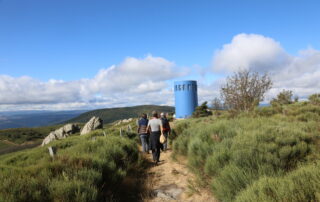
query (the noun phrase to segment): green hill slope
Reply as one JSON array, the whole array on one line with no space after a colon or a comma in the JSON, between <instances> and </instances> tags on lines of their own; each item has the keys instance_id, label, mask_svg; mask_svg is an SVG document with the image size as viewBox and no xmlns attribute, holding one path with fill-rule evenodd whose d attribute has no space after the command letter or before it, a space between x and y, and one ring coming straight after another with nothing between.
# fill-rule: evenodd
<instances>
[{"instance_id":1,"label":"green hill slope","mask_svg":"<svg viewBox=\"0 0 320 202\"><path fill-rule=\"evenodd\" d=\"M145 105L140 105L142 106L127 107L119 108L112 108L100 109L87 112L80 115L79 116L69 120L65 122L68 123L83 123L88 121L91 117L96 116L101 117L105 124L106 123L110 123L115 121L118 120L138 117L142 113L146 113L151 114L152 111L155 110L159 112L174 112L174 107L168 106Z\"/></svg>"},{"instance_id":2,"label":"green hill slope","mask_svg":"<svg viewBox=\"0 0 320 202\"><path fill-rule=\"evenodd\" d=\"M252 112L235 115L226 111L219 116L210 116L203 118L194 118L176 122L172 137L174 157L184 156L188 161L188 166L196 175L201 185L210 188L214 196L220 201L246 201L250 202L259 201L320 201L320 182L320 106L305 102L294 103L294 104L271 107L273 106L258 108Z\"/></svg>"},{"instance_id":3,"label":"green hill slope","mask_svg":"<svg viewBox=\"0 0 320 202\"><path fill-rule=\"evenodd\" d=\"M92 201L138 201L133 197L139 197L130 192L133 189L125 189L123 183L124 179L136 169L141 167L141 162L136 141L136 135L130 138L126 135L119 137L119 128L104 130L98 130L83 136L76 134L63 140L55 141L49 145L56 147L56 154L54 158L50 157L47 147L39 147L0 156L0 201L71 201L83 202ZM106 132L107 136L103 136Z\"/></svg>"},{"instance_id":4,"label":"green hill slope","mask_svg":"<svg viewBox=\"0 0 320 202\"><path fill-rule=\"evenodd\" d=\"M0 130L0 155L21 150L28 148L34 147L40 144L43 138L47 136L50 132L62 126L62 125L45 126L41 127L29 128L18 128L6 129ZM122 108L116 108L100 109L91 111L81 114L81 115L64 123L84 123L88 121L92 116L98 116L102 118L105 124L113 122L117 120L138 117L141 113L145 112L150 114L154 110L161 112L173 112L175 108L168 106L143 105L143 106L126 107ZM8 144L9 141L13 144ZM60 122L64 120L62 119Z\"/></svg>"}]
</instances>

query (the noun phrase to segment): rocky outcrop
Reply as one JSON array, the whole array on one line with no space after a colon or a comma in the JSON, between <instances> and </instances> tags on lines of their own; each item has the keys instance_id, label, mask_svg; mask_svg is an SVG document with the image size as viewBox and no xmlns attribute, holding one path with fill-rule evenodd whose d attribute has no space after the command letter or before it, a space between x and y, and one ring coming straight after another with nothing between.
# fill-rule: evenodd
<instances>
[{"instance_id":1,"label":"rocky outcrop","mask_svg":"<svg viewBox=\"0 0 320 202\"><path fill-rule=\"evenodd\" d=\"M103 120L101 118L97 117L92 117L85 125L81 131L80 135L84 135L91 132L91 131L95 131L94 130L103 128Z\"/></svg>"},{"instance_id":2,"label":"rocky outcrop","mask_svg":"<svg viewBox=\"0 0 320 202\"><path fill-rule=\"evenodd\" d=\"M67 137L72 134L79 132L80 129L78 125L74 124L68 124L52 132L43 140L42 145L43 146L50 143L51 142L55 140L62 139L66 138Z\"/></svg>"},{"instance_id":3,"label":"rocky outcrop","mask_svg":"<svg viewBox=\"0 0 320 202\"><path fill-rule=\"evenodd\" d=\"M128 123L132 121L133 119L134 118L130 118L128 119L124 119L119 121L114 125L117 126L123 123Z\"/></svg>"}]
</instances>

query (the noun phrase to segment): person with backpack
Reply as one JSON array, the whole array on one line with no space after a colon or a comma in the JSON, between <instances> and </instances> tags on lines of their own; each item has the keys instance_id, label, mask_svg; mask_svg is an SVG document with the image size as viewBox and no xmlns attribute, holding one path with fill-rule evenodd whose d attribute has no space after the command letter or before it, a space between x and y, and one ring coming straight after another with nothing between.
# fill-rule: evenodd
<instances>
[{"instance_id":1,"label":"person with backpack","mask_svg":"<svg viewBox=\"0 0 320 202\"><path fill-rule=\"evenodd\" d=\"M162 111L161 115L161 119L163 127L163 135L165 136L166 140L163 144L163 150L166 151L168 147L168 137L171 132L171 128L168 120L165 114Z\"/></svg>"},{"instance_id":2,"label":"person with backpack","mask_svg":"<svg viewBox=\"0 0 320 202\"><path fill-rule=\"evenodd\" d=\"M149 153L149 148L148 144L149 140L149 135L147 129L148 124L149 120L148 121L147 116L144 112L141 116L141 118L138 122L138 134L139 134L142 146L142 151L146 153Z\"/></svg>"},{"instance_id":3,"label":"person with backpack","mask_svg":"<svg viewBox=\"0 0 320 202\"><path fill-rule=\"evenodd\" d=\"M155 111L153 111L152 114L152 118L149 122L147 127L148 128L146 129L151 131L150 138L150 143L149 147L151 151L152 149L153 160L156 165L159 161L160 157L160 150L162 145L160 142L160 137L162 133L163 129L162 125L162 121L159 119L158 118L158 113Z\"/></svg>"}]
</instances>

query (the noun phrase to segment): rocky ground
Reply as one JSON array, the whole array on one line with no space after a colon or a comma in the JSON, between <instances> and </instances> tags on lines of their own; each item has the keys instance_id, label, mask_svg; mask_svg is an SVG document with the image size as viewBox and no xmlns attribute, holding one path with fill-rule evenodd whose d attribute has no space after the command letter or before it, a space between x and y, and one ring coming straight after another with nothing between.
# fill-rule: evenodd
<instances>
[{"instance_id":1,"label":"rocky ground","mask_svg":"<svg viewBox=\"0 0 320 202\"><path fill-rule=\"evenodd\" d=\"M178 162L173 160L171 157L172 150L169 150L161 153L160 159L160 163L156 166L151 166L147 172L147 178L148 188L151 189L151 197L145 199L146 202L178 201L188 202L200 202L198 201L214 202L216 201L209 192L209 191L204 189L200 189L196 184L194 180L194 176L188 169L185 164L182 160ZM152 155L150 154L145 157L150 161L152 161Z\"/></svg>"}]
</instances>

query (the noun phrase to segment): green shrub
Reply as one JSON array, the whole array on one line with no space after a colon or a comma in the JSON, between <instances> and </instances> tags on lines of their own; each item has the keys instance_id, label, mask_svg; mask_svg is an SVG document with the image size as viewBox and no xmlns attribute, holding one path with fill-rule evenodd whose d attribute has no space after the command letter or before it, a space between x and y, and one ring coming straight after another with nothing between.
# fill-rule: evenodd
<instances>
[{"instance_id":1,"label":"green shrub","mask_svg":"<svg viewBox=\"0 0 320 202\"><path fill-rule=\"evenodd\" d=\"M190 144L188 148L188 163L190 167L195 172L199 175L197 176L203 176L204 174L204 168L207 158L212 152L212 147L210 141L206 141L203 139L198 138L194 138L190 143Z\"/></svg>"},{"instance_id":2,"label":"green shrub","mask_svg":"<svg viewBox=\"0 0 320 202\"><path fill-rule=\"evenodd\" d=\"M57 179L53 179L50 184L49 187L50 194L52 198L56 201L74 201L85 202L96 201L97 197L97 188L94 186L86 183L85 181L77 180L72 179L67 181L68 180L63 179L61 180Z\"/></svg>"},{"instance_id":3,"label":"green shrub","mask_svg":"<svg viewBox=\"0 0 320 202\"><path fill-rule=\"evenodd\" d=\"M230 148L232 144L232 142L230 139L226 139L221 142L221 144L217 144L214 149L214 151L207 159L205 166L205 173L210 176L217 176L220 171L226 166L230 163L231 157L231 151L228 149L224 149L226 148Z\"/></svg>"},{"instance_id":4,"label":"green shrub","mask_svg":"<svg viewBox=\"0 0 320 202\"><path fill-rule=\"evenodd\" d=\"M209 109L207 105L207 101L205 102L203 102L200 106L196 107L195 111L193 112L192 116L196 118L209 116L213 114L212 113Z\"/></svg>"},{"instance_id":5,"label":"green shrub","mask_svg":"<svg viewBox=\"0 0 320 202\"><path fill-rule=\"evenodd\" d=\"M269 103L274 106L275 105L279 104L282 105L286 105L291 104L293 103L292 99L293 93L291 90L284 90L283 88L282 92L280 92L277 96L277 98L271 99L273 100Z\"/></svg>"},{"instance_id":6,"label":"green shrub","mask_svg":"<svg viewBox=\"0 0 320 202\"><path fill-rule=\"evenodd\" d=\"M301 115L299 111L308 110L317 111L317 108L310 108L310 106L303 105L299 106L299 103L294 103L287 107L288 114L278 114L266 115L240 114L234 119L229 119L222 118L215 120L204 118L187 120L188 126L178 136L174 141L174 154L187 156L188 164L191 169L202 181L209 182L213 192L216 198L222 201L234 201L237 196L244 191L254 183L265 177L269 177L280 178L297 169L298 166L307 164L319 158L319 152L315 146L319 138L319 124L309 117L307 118L308 122L304 122L295 117ZM179 124L183 125L183 121Z\"/></svg>"},{"instance_id":7,"label":"green shrub","mask_svg":"<svg viewBox=\"0 0 320 202\"><path fill-rule=\"evenodd\" d=\"M0 185L0 201L104 201L111 197L104 193L112 194L116 192L123 179L127 176L129 170L136 166L139 162L139 155L137 146L135 141L128 138L123 138L109 134L107 137L101 136L102 130L83 136L74 136L63 140L55 141L49 145L57 148L57 152L54 159L50 158L47 147L41 147L21 152L0 156L0 177L2 181Z\"/></svg>"},{"instance_id":8,"label":"green shrub","mask_svg":"<svg viewBox=\"0 0 320 202\"><path fill-rule=\"evenodd\" d=\"M181 155L187 155L188 150L188 146L189 138L185 136L180 136L175 140L173 145L174 151L174 155L178 154Z\"/></svg>"},{"instance_id":9,"label":"green shrub","mask_svg":"<svg viewBox=\"0 0 320 202\"><path fill-rule=\"evenodd\" d=\"M320 201L320 170L319 163L315 165L304 166L282 177L262 177L237 196L235 201L243 202L270 201L292 201L290 202L298 201Z\"/></svg>"},{"instance_id":10,"label":"green shrub","mask_svg":"<svg viewBox=\"0 0 320 202\"><path fill-rule=\"evenodd\" d=\"M320 105L320 94L314 94L310 96L308 97L310 98L308 98L311 104L318 105Z\"/></svg>"},{"instance_id":11,"label":"green shrub","mask_svg":"<svg viewBox=\"0 0 320 202\"><path fill-rule=\"evenodd\" d=\"M255 109L255 113L258 115L263 116L271 116L277 113L278 110L275 109L275 107L259 107Z\"/></svg>"},{"instance_id":12,"label":"green shrub","mask_svg":"<svg viewBox=\"0 0 320 202\"><path fill-rule=\"evenodd\" d=\"M223 201L233 201L235 196L237 195L237 193L245 189L248 184L252 183L252 179L256 178L257 173L256 175L254 172L245 170L238 167L233 164L229 164L229 165L224 167L220 172L222 172L216 178L212 179L212 189L214 193L217 198Z\"/></svg>"}]
</instances>

